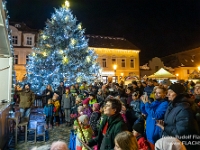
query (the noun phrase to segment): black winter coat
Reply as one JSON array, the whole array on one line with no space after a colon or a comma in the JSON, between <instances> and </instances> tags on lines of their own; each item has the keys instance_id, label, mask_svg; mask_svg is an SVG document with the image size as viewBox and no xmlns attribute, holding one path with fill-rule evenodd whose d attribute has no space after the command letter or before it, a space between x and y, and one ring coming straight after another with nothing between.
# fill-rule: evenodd
<instances>
[{"instance_id":1,"label":"black winter coat","mask_svg":"<svg viewBox=\"0 0 200 150\"><path fill-rule=\"evenodd\" d=\"M95 138L88 141L90 147L91 147L97 144L99 150L113 150L115 145L114 143L114 139L117 134L123 131L127 130L126 124L121 116L121 114L116 114L110 117L106 116L105 115L102 122L98 131L98 136ZM102 134L103 129L107 122L108 122L108 127L105 135Z\"/></svg>"},{"instance_id":2,"label":"black winter coat","mask_svg":"<svg viewBox=\"0 0 200 150\"><path fill-rule=\"evenodd\" d=\"M97 111L96 111L92 113L90 119L89 123L96 137L98 133L98 128L97 127L99 118L100 120L101 114L101 113Z\"/></svg>"},{"instance_id":3,"label":"black winter coat","mask_svg":"<svg viewBox=\"0 0 200 150\"><path fill-rule=\"evenodd\" d=\"M184 138L183 136L191 135L191 138L194 136L192 135L198 134L199 131L197 123L194 116L194 113L191 108L191 104L187 98L183 95L178 95L169 105L166 111L164 118L164 127L163 136L172 136L178 138L182 141L193 141L193 139L189 139Z\"/></svg>"}]
</instances>

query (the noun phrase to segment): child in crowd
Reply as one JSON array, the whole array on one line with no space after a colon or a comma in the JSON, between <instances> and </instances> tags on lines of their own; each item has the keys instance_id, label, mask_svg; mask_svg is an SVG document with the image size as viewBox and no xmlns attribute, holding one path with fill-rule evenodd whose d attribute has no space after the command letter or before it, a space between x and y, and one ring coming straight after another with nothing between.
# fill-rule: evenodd
<instances>
[{"instance_id":1,"label":"child in crowd","mask_svg":"<svg viewBox=\"0 0 200 150\"><path fill-rule=\"evenodd\" d=\"M79 140L79 139L87 143L88 140L92 138L93 133L92 129L89 124L89 117L86 115L81 115L78 119L80 127L82 128L80 129L79 127L77 131L76 146L76 150L86 150L88 149L84 147ZM83 136L82 134L83 131ZM84 134L84 139L83 137ZM86 141L83 140L85 139ZM81 131L82 129L82 133Z\"/></svg>"},{"instance_id":2,"label":"child in crowd","mask_svg":"<svg viewBox=\"0 0 200 150\"><path fill-rule=\"evenodd\" d=\"M133 125L133 128L132 126L133 131L132 131L134 136L136 137L138 144L140 150L150 150L149 145L147 141L143 135L144 133L144 123L140 122L141 123L137 123Z\"/></svg>"},{"instance_id":3,"label":"child in crowd","mask_svg":"<svg viewBox=\"0 0 200 150\"><path fill-rule=\"evenodd\" d=\"M60 104L59 99L59 95L55 92L52 99L54 101L52 102L54 106L54 114L56 122L56 126L59 126L60 122L59 114Z\"/></svg>"},{"instance_id":4,"label":"child in crowd","mask_svg":"<svg viewBox=\"0 0 200 150\"><path fill-rule=\"evenodd\" d=\"M123 132L117 134L114 141L115 143L115 145L114 150L138 150L138 146L136 138L135 138L131 132L127 131L123 131Z\"/></svg>"},{"instance_id":5,"label":"child in crowd","mask_svg":"<svg viewBox=\"0 0 200 150\"><path fill-rule=\"evenodd\" d=\"M90 117L92 112L91 106L90 108L89 103L90 98L85 98L87 99L83 100L82 104L83 102L84 111L83 109L83 114L87 115L90 119Z\"/></svg>"},{"instance_id":6,"label":"child in crowd","mask_svg":"<svg viewBox=\"0 0 200 150\"><path fill-rule=\"evenodd\" d=\"M94 133L94 136L97 136L98 132L97 124L99 119L100 119L101 115L100 110L99 112L100 107L99 103L94 103L92 109L93 111L91 115L89 124L90 124Z\"/></svg>"},{"instance_id":7,"label":"child in crowd","mask_svg":"<svg viewBox=\"0 0 200 150\"><path fill-rule=\"evenodd\" d=\"M95 103L97 103L96 96L94 93L89 93L89 99L90 97L89 103L89 105L92 109L92 105Z\"/></svg>"},{"instance_id":8,"label":"child in crowd","mask_svg":"<svg viewBox=\"0 0 200 150\"><path fill-rule=\"evenodd\" d=\"M46 117L46 129L49 129L47 128L51 129L53 125L53 115L54 105L52 103L52 99L48 99L48 103L45 105L44 109L44 113Z\"/></svg>"}]
</instances>

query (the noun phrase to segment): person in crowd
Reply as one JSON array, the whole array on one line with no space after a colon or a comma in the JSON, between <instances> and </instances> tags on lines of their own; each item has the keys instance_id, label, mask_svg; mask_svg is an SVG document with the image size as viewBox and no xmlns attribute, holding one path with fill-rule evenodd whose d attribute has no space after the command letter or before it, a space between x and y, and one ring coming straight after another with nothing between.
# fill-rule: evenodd
<instances>
[{"instance_id":1,"label":"person in crowd","mask_svg":"<svg viewBox=\"0 0 200 150\"><path fill-rule=\"evenodd\" d=\"M86 98L86 99L82 101L84 109L83 112L83 114L86 114L90 119L91 113L92 115L92 110L90 106L89 105L90 98Z\"/></svg>"},{"instance_id":2,"label":"person in crowd","mask_svg":"<svg viewBox=\"0 0 200 150\"><path fill-rule=\"evenodd\" d=\"M178 83L175 83L170 86L168 90L168 99L170 102L164 117L164 120L159 120L158 118L157 124L163 131L163 136L171 136L176 137L180 140L185 141L193 141L196 140L192 138L194 134L199 134L199 129L196 121L194 115L194 113L191 108L191 103L184 93L185 92L185 88L182 84ZM193 149L192 145L186 145L187 149ZM187 139L183 138L180 137L182 136L188 136L188 138Z\"/></svg>"},{"instance_id":3,"label":"person in crowd","mask_svg":"<svg viewBox=\"0 0 200 150\"><path fill-rule=\"evenodd\" d=\"M141 100L139 98L139 92L137 91L138 92L134 92L132 95L132 100L130 104L130 105L132 108L132 121L131 128L133 124L133 123L140 118L141 118L142 113L141 112Z\"/></svg>"},{"instance_id":4,"label":"person in crowd","mask_svg":"<svg viewBox=\"0 0 200 150\"><path fill-rule=\"evenodd\" d=\"M126 124L125 123L122 118L120 113L122 106L121 102L117 99L114 98L110 96L106 99L106 102L104 110L104 117L102 121L98 131L98 135L93 139L89 140L87 144L91 147L97 144L99 150L107 150L114 149L114 139L117 134L123 131L127 130Z\"/></svg>"},{"instance_id":5,"label":"person in crowd","mask_svg":"<svg viewBox=\"0 0 200 150\"><path fill-rule=\"evenodd\" d=\"M137 84L139 93L139 97L143 95L144 90L144 86L143 86L141 81L137 81Z\"/></svg>"},{"instance_id":6,"label":"person in crowd","mask_svg":"<svg viewBox=\"0 0 200 150\"><path fill-rule=\"evenodd\" d=\"M114 140L115 141L115 145L114 150L138 150L138 145L136 139L131 132L127 131L123 131L123 132L117 134Z\"/></svg>"},{"instance_id":7,"label":"person in crowd","mask_svg":"<svg viewBox=\"0 0 200 150\"><path fill-rule=\"evenodd\" d=\"M139 91L139 89L136 81L132 81L133 92Z\"/></svg>"},{"instance_id":8,"label":"person in crowd","mask_svg":"<svg viewBox=\"0 0 200 150\"><path fill-rule=\"evenodd\" d=\"M76 96L77 94L76 90L74 85L71 85L70 88L70 93L73 95L71 96Z\"/></svg>"},{"instance_id":9,"label":"person in crowd","mask_svg":"<svg viewBox=\"0 0 200 150\"><path fill-rule=\"evenodd\" d=\"M93 132L94 132L94 136L97 136L98 132L97 125L99 118L100 120L101 114L99 110L100 110L100 104L98 103L94 103L92 109L93 111L91 115L89 123L92 128Z\"/></svg>"},{"instance_id":10,"label":"person in crowd","mask_svg":"<svg viewBox=\"0 0 200 150\"><path fill-rule=\"evenodd\" d=\"M129 107L132 100L132 97L133 89L130 87L129 86L126 90L127 98L127 104Z\"/></svg>"},{"instance_id":11,"label":"person in crowd","mask_svg":"<svg viewBox=\"0 0 200 150\"><path fill-rule=\"evenodd\" d=\"M136 137L138 144L138 149L141 150L150 150L148 141L146 139L144 136L144 122L139 122L135 124L134 124L132 128L133 131L132 132L135 137Z\"/></svg>"},{"instance_id":12,"label":"person in crowd","mask_svg":"<svg viewBox=\"0 0 200 150\"><path fill-rule=\"evenodd\" d=\"M70 126L71 124L70 113L71 115L71 109L73 105L73 97L71 93L70 94L70 89L68 86L65 91L65 94L63 94L61 102L61 108L64 112L65 116L66 126Z\"/></svg>"},{"instance_id":13,"label":"person in crowd","mask_svg":"<svg viewBox=\"0 0 200 150\"><path fill-rule=\"evenodd\" d=\"M108 86L105 84L103 85L102 86L102 93L105 100L109 94Z\"/></svg>"},{"instance_id":14,"label":"person in crowd","mask_svg":"<svg viewBox=\"0 0 200 150\"><path fill-rule=\"evenodd\" d=\"M174 137L162 137L164 138L160 138L155 144L155 150L187 150L186 148L180 140Z\"/></svg>"},{"instance_id":15,"label":"person in crowd","mask_svg":"<svg viewBox=\"0 0 200 150\"><path fill-rule=\"evenodd\" d=\"M52 88L50 84L49 84L45 87L47 88L43 91L42 95L43 99L43 108L47 103L48 99L51 99L53 97L53 93Z\"/></svg>"},{"instance_id":16,"label":"person in crowd","mask_svg":"<svg viewBox=\"0 0 200 150\"><path fill-rule=\"evenodd\" d=\"M126 112L126 107L124 103L122 103L122 108L120 113L125 123L127 123Z\"/></svg>"},{"instance_id":17,"label":"person in crowd","mask_svg":"<svg viewBox=\"0 0 200 150\"><path fill-rule=\"evenodd\" d=\"M125 97L125 89L124 91L123 86L121 86L117 83L115 83L115 87L117 91L117 94L121 97Z\"/></svg>"},{"instance_id":18,"label":"person in crowd","mask_svg":"<svg viewBox=\"0 0 200 150\"><path fill-rule=\"evenodd\" d=\"M102 91L102 89L99 89L97 95L97 101L101 106L104 101L104 97Z\"/></svg>"},{"instance_id":19,"label":"person in crowd","mask_svg":"<svg viewBox=\"0 0 200 150\"><path fill-rule=\"evenodd\" d=\"M86 115L81 115L78 119L80 126L80 128L78 128L77 133L76 146L76 150L87 150L87 148L82 145L82 144L79 140L83 141L83 142L87 143L88 140L92 138L93 132L91 126L89 124L89 117ZM84 141L85 140L87 141Z\"/></svg>"},{"instance_id":20,"label":"person in crowd","mask_svg":"<svg viewBox=\"0 0 200 150\"><path fill-rule=\"evenodd\" d=\"M76 95L75 106L72 107L71 111L71 115L70 116L72 115L76 115L77 117L78 113L78 109L76 109L80 106L82 106L82 100L83 96L82 95L78 95L77 97Z\"/></svg>"},{"instance_id":21,"label":"person in crowd","mask_svg":"<svg viewBox=\"0 0 200 150\"><path fill-rule=\"evenodd\" d=\"M77 82L75 85L75 89L78 96L81 92L79 88L79 84Z\"/></svg>"},{"instance_id":22,"label":"person in crowd","mask_svg":"<svg viewBox=\"0 0 200 150\"><path fill-rule=\"evenodd\" d=\"M60 84L57 89L57 94L59 95L58 99L60 104L61 104L61 102L63 94L65 94L65 90L66 88L63 81L61 81ZM64 113L61 108L59 108L58 113L60 113L61 117L62 123L64 122L64 114L63 116Z\"/></svg>"},{"instance_id":23,"label":"person in crowd","mask_svg":"<svg viewBox=\"0 0 200 150\"><path fill-rule=\"evenodd\" d=\"M20 100L19 105L21 116L20 120L21 122L26 121L27 121L28 123L31 109L31 106L34 104L35 96L34 92L30 90L30 86L29 84L25 84L23 88L24 89L16 92L19 97Z\"/></svg>"},{"instance_id":24,"label":"person in crowd","mask_svg":"<svg viewBox=\"0 0 200 150\"><path fill-rule=\"evenodd\" d=\"M65 92L66 86L65 88L64 83L65 82L61 81L59 86L58 86L57 90L59 97L60 102L61 102L62 96Z\"/></svg>"},{"instance_id":25,"label":"person in crowd","mask_svg":"<svg viewBox=\"0 0 200 150\"><path fill-rule=\"evenodd\" d=\"M159 84L157 80L155 78L153 81L152 79L153 83L154 86L159 86Z\"/></svg>"},{"instance_id":26,"label":"person in crowd","mask_svg":"<svg viewBox=\"0 0 200 150\"><path fill-rule=\"evenodd\" d=\"M172 84L170 80L169 79L165 79L161 82L161 86L162 85L166 88L168 89L171 84Z\"/></svg>"},{"instance_id":27,"label":"person in crowd","mask_svg":"<svg viewBox=\"0 0 200 150\"><path fill-rule=\"evenodd\" d=\"M95 103L97 103L96 97L95 93L89 93L89 99L90 97L89 103L89 105L92 109L92 105Z\"/></svg>"},{"instance_id":28,"label":"person in crowd","mask_svg":"<svg viewBox=\"0 0 200 150\"><path fill-rule=\"evenodd\" d=\"M83 98L88 98L89 94L89 92L85 90L84 92L83 90Z\"/></svg>"},{"instance_id":29,"label":"person in crowd","mask_svg":"<svg viewBox=\"0 0 200 150\"><path fill-rule=\"evenodd\" d=\"M51 146L50 150L68 150L67 144L65 142L61 141L55 141L57 142L53 142L51 145Z\"/></svg>"},{"instance_id":30,"label":"person in crowd","mask_svg":"<svg viewBox=\"0 0 200 150\"><path fill-rule=\"evenodd\" d=\"M198 104L199 108L200 106L200 81L198 82L196 82L196 83L194 91L195 99L195 103Z\"/></svg>"},{"instance_id":31,"label":"person in crowd","mask_svg":"<svg viewBox=\"0 0 200 150\"><path fill-rule=\"evenodd\" d=\"M150 78L147 82L147 87L144 88L144 92L146 92L149 99L150 99L150 95L153 91L154 85L153 84L153 80L151 79ZM151 102L152 102L152 101L151 100Z\"/></svg>"},{"instance_id":32,"label":"person in crowd","mask_svg":"<svg viewBox=\"0 0 200 150\"><path fill-rule=\"evenodd\" d=\"M52 97L53 102L52 102L54 106L54 115L56 122L56 126L59 126L60 122L59 114L60 106L59 97L58 92L54 92L53 99Z\"/></svg>"},{"instance_id":33,"label":"person in crowd","mask_svg":"<svg viewBox=\"0 0 200 150\"><path fill-rule=\"evenodd\" d=\"M83 81L81 86L80 86L79 90L82 92L86 90L88 90L87 83L86 81Z\"/></svg>"},{"instance_id":34,"label":"person in crowd","mask_svg":"<svg viewBox=\"0 0 200 150\"><path fill-rule=\"evenodd\" d=\"M51 129L53 126L53 117L54 105L52 103L52 99L48 99L48 103L45 105L44 109L44 113L46 117L46 129L50 128L48 129Z\"/></svg>"},{"instance_id":35,"label":"person in crowd","mask_svg":"<svg viewBox=\"0 0 200 150\"><path fill-rule=\"evenodd\" d=\"M154 150L154 145L156 141L160 138L160 134L162 130L157 126L156 125L156 120L162 120L164 119L164 115L168 106L168 102L166 99L167 89L162 86L160 86L156 89L155 96L155 101L151 103L149 103L148 98L147 96L142 96L141 98L144 104L141 108L142 112L143 113L147 116L146 121L146 133L147 139L150 144L151 150Z\"/></svg>"},{"instance_id":36,"label":"person in crowd","mask_svg":"<svg viewBox=\"0 0 200 150\"><path fill-rule=\"evenodd\" d=\"M143 80L142 85L144 88L147 87L147 83L144 81Z\"/></svg>"}]
</instances>

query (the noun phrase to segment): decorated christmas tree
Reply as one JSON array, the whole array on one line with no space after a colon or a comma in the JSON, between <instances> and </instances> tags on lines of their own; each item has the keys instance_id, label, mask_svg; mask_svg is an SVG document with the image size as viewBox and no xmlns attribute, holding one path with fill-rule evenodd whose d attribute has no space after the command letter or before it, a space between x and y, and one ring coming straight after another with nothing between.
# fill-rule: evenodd
<instances>
[{"instance_id":1,"label":"decorated christmas tree","mask_svg":"<svg viewBox=\"0 0 200 150\"><path fill-rule=\"evenodd\" d=\"M94 51L88 48L88 41L84 35L84 29L82 29L81 23L77 23L77 19L73 16L70 10L68 1L66 1L64 5L58 9L55 9L55 13L51 15L51 19L46 21L46 26L43 31L40 32L36 47L32 48L34 49L33 53L29 55L29 60L26 66L27 74L27 79L25 82L31 83L31 89L39 94L45 89L47 84L50 84L54 90L57 88L60 83L60 81L64 81L67 86L84 81L90 83L94 81L99 72L100 67L96 61L97 57Z\"/></svg>"}]
</instances>

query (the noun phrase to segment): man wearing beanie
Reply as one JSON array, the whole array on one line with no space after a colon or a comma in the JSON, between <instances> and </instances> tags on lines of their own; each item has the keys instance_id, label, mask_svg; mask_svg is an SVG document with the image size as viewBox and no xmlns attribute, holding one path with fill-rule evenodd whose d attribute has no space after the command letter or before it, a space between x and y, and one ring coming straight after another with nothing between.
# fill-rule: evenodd
<instances>
[{"instance_id":1,"label":"man wearing beanie","mask_svg":"<svg viewBox=\"0 0 200 150\"><path fill-rule=\"evenodd\" d=\"M164 121L162 120L157 120L157 124L163 131L163 136L172 136L177 138L183 142L188 150L193 149L200 149L198 145L194 145L188 144L186 143L190 143L196 140L193 135L195 135L199 134L199 129L196 121L194 117L194 113L191 108L191 104L189 100L185 94L184 95L185 89L183 85L179 83L175 83L170 86L168 90L168 100L171 101L167 109L164 117ZM183 138L183 137L187 137L188 138Z\"/></svg>"},{"instance_id":2,"label":"man wearing beanie","mask_svg":"<svg viewBox=\"0 0 200 150\"><path fill-rule=\"evenodd\" d=\"M147 150L149 150L149 145L147 141L143 135L144 133L144 124L143 122L139 122L135 124L134 124L132 128L133 130L132 132L135 137L136 137L138 144L138 149Z\"/></svg>"}]
</instances>

